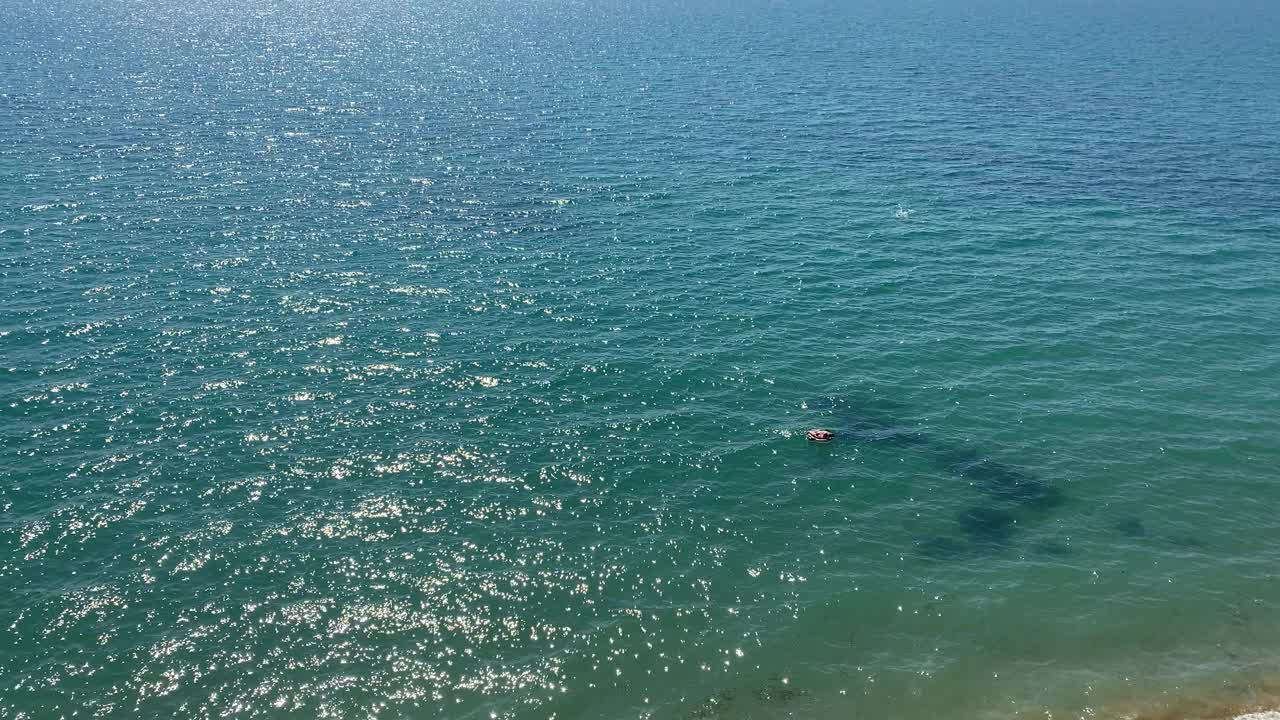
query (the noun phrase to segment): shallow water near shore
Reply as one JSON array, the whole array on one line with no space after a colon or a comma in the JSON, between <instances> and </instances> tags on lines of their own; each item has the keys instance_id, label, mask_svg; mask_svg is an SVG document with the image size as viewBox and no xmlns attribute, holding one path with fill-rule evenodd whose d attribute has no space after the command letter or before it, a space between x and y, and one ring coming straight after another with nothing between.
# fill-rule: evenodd
<instances>
[{"instance_id":1,"label":"shallow water near shore","mask_svg":"<svg viewBox=\"0 0 1280 720\"><path fill-rule=\"evenodd\" d=\"M1280 412L1280 204L1280 12L1264 3L976 4L572 3L124 3L16 5L0 53L0 584L0 715L6 717L839 718L1163 717L1266 705L1280 673ZM812 426L837 433L829 445L804 440Z\"/></svg>"}]
</instances>

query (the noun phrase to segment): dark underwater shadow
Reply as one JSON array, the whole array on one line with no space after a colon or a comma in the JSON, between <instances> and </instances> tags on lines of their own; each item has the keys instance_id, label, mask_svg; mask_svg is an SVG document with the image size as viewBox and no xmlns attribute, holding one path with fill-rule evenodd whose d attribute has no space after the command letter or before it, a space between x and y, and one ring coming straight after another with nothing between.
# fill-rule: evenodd
<instances>
[{"instance_id":1,"label":"dark underwater shadow","mask_svg":"<svg viewBox=\"0 0 1280 720\"><path fill-rule=\"evenodd\" d=\"M775 676L767 679L755 687L740 690L730 689L723 690L699 703L681 716L689 720L727 720L750 716L753 710L769 707L776 708L783 708L809 696L810 692L794 686L787 680Z\"/></svg>"},{"instance_id":2,"label":"dark underwater shadow","mask_svg":"<svg viewBox=\"0 0 1280 720\"><path fill-rule=\"evenodd\" d=\"M955 561L1003 549L1011 544L1020 529L1065 504L1068 498L1058 487L1026 470L999 461L977 447L949 441L943 437L922 431L902 404L874 393L819 396L806 402L805 407L828 414L838 440L901 450L912 450L952 477L974 487L986 499L961 511L955 518L958 536L941 535L917 541L913 549L916 556L933 561Z\"/></svg>"},{"instance_id":3,"label":"dark underwater shadow","mask_svg":"<svg viewBox=\"0 0 1280 720\"><path fill-rule=\"evenodd\" d=\"M948 469L956 476L967 479L991 497L1014 506L1038 510L1048 510L1058 507L1066 501L1061 491L1046 481L1035 477L1022 470L988 458L981 458L977 460L950 465Z\"/></svg>"},{"instance_id":4,"label":"dark underwater shadow","mask_svg":"<svg viewBox=\"0 0 1280 720\"><path fill-rule=\"evenodd\" d=\"M957 517L958 524L972 545L979 547L987 547L996 548L1006 546L1013 536L1019 519L1011 512L997 507L980 505L965 509Z\"/></svg>"}]
</instances>

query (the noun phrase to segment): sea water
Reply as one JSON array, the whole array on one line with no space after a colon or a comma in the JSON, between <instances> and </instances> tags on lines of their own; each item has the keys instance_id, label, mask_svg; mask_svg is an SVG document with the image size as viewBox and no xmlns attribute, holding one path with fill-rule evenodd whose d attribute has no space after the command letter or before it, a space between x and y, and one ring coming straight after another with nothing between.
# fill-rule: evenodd
<instances>
[{"instance_id":1,"label":"sea water","mask_svg":"<svg viewBox=\"0 0 1280 720\"><path fill-rule=\"evenodd\" d=\"M0 715L10 718L922 718L1109 717L1211 698L1248 705L1280 667L1280 9L1248 0L786 2L709 0L310 1L12 1L0 12L0 599ZM835 443L806 442L809 427L832 428Z\"/></svg>"}]
</instances>

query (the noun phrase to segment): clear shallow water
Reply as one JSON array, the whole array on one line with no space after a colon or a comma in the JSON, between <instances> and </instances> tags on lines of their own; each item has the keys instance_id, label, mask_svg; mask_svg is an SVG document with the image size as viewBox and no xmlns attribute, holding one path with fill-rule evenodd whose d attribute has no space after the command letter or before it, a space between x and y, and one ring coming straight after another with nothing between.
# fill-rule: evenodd
<instances>
[{"instance_id":1,"label":"clear shallow water","mask_svg":"<svg viewBox=\"0 0 1280 720\"><path fill-rule=\"evenodd\" d=\"M1212 691L1247 698L1253 678L1274 674L1280 640L1277 460L1280 50L1276 10L1259 3L1015 6L772 4L265 5L217 0L208 4L13 4L0 54L0 350L4 421L0 434L0 714L7 716L596 718L991 717L1104 714ZM837 429L839 443L813 447L796 433L816 424Z\"/></svg>"}]
</instances>

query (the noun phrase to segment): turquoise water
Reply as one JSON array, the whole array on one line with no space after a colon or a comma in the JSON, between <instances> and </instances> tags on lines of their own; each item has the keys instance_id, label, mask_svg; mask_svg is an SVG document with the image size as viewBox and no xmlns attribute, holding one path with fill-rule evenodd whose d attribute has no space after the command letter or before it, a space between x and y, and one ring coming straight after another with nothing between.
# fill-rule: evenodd
<instances>
[{"instance_id":1,"label":"turquoise water","mask_svg":"<svg viewBox=\"0 0 1280 720\"><path fill-rule=\"evenodd\" d=\"M0 585L0 716L18 718L977 718L1105 716L1218 692L1239 700L1280 669L1280 286L1280 11L1265 2L764 2L264 3L260 2L10 3L0 46ZM824 447L802 439L816 425L839 433Z\"/></svg>"}]
</instances>

